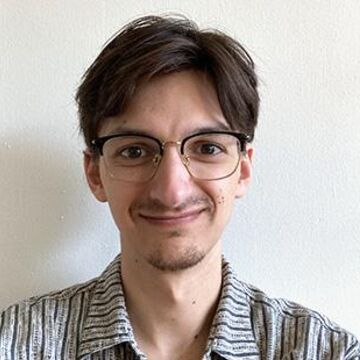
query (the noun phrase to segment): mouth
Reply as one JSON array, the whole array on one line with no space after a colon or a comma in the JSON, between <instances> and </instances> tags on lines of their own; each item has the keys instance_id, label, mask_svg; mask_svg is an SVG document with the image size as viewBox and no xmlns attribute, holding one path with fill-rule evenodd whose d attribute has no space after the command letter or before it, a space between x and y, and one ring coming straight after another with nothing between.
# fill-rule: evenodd
<instances>
[{"instance_id":1,"label":"mouth","mask_svg":"<svg viewBox=\"0 0 360 360\"><path fill-rule=\"evenodd\" d=\"M157 215L139 214L140 217L149 223L155 225L166 226L170 226L186 224L190 223L196 220L206 209L196 209L198 210L193 210L181 213L171 214L161 214Z\"/></svg>"}]
</instances>

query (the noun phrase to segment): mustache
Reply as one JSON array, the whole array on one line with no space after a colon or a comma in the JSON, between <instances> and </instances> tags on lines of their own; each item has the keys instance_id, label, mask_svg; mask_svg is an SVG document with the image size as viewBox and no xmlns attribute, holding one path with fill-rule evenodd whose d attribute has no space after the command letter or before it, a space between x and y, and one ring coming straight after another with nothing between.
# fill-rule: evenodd
<instances>
[{"instance_id":1,"label":"mustache","mask_svg":"<svg viewBox=\"0 0 360 360\"><path fill-rule=\"evenodd\" d=\"M142 212L142 211L155 213L172 212L182 212L187 209L197 207L212 209L213 205L212 201L207 197L191 197L174 207L170 207L164 204L160 201L156 199L151 199L144 201L140 201L134 205L132 210L138 212Z\"/></svg>"}]
</instances>

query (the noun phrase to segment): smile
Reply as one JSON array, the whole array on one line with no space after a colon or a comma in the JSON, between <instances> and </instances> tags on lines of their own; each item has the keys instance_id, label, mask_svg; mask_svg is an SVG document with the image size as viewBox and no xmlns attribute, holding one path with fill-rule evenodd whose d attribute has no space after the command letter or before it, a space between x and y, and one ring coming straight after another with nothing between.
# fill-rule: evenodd
<instances>
[{"instance_id":1,"label":"smile","mask_svg":"<svg viewBox=\"0 0 360 360\"><path fill-rule=\"evenodd\" d=\"M156 225L168 226L179 225L189 223L197 219L200 215L206 209L201 209L199 210L194 210L183 213L170 215L152 215L140 214L140 217L150 223Z\"/></svg>"}]
</instances>

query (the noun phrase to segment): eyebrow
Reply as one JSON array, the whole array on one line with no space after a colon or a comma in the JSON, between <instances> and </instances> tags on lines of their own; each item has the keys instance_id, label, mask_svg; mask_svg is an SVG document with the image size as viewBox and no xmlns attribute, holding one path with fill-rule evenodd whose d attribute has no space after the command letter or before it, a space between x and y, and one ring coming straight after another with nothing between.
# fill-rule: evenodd
<instances>
[{"instance_id":1,"label":"eyebrow","mask_svg":"<svg viewBox=\"0 0 360 360\"><path fill-rule=\"evenodd\" d=\"M130 127L119 126L110 131L106 136L113 135L139 135L150 136L155 137L155 135L149 131L145 130L135 129L133 129ZM194 129L188 133L184 135L184 137L198 133L208 132L219 131L229 131L232 129L227 125L219 123L217 126L208 126L198 127Z\"/></svg>"}]
</instances>

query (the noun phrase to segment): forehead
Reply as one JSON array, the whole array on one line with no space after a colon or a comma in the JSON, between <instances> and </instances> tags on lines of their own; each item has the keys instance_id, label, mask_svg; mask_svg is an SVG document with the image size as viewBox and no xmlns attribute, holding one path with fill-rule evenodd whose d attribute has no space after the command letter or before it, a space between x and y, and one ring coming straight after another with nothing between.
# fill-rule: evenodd
<instances>
[{"instance_id":1,"label":"forehead","mask_svg":"<svg viewBox=\"0 0 360 360\"><path fill-rule=\"evenodd\" d=\"M129 131L139 131L153 135L167 138L171 135L182 136L200 129L230 129L225 119L220 106L215 88L211 80L204 72L189 70L159 76L141 84L135 93L124 113L118 116L107 119L100 130L100 136Z\"/></svg>"}]
</instances>

